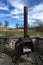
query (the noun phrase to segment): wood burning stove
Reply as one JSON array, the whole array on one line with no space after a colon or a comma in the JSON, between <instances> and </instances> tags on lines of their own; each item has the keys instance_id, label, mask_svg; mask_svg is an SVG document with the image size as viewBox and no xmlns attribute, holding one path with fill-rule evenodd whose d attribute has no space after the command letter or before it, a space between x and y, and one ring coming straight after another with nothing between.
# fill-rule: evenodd
<instances>
[{"instance_id":1,"label":"wood burning stove","mask_svg":"<svg viewBox=\"0 0 43 65\"><path fill-rule=\"evenodd\" d=\"M24 54L25 54L29 53L28 54L32 51L33 52L34 52L34 48L32 40L30 37L30 36L27 35L27 7L25 5L24 10L24 37L20 37L18 40L17 42L16 40L15 47L15 53L14 51L15 57L13 55L13 60L15 58L14 62L15 61L17 61L20 56ZM29 50L30 48L31 50L30 52Z\"/></svg>"}]
</instances>

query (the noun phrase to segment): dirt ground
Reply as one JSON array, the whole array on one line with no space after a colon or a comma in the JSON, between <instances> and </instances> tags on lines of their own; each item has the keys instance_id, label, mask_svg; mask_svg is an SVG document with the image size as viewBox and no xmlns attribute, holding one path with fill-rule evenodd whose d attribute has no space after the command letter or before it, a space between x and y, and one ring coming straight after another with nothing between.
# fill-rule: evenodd
<instances>
[{"instance_id":1,"label":"dirt ground","mask_svg":"<svg viewBox=\"0 0 43 65\"><path fill-rule=\"evenodd\" d=\"M43 62L39 59L39 55L36 51L35 53L31 53L27 56L28 55L22 55L19 61L19 65L43 65ZM0 59L0 65L16 65L12 62L12 58L9 56L5 54L1 54L4 56L1 58Z\"/></svg>"},{"instance_id":2,"label":"dirt ground","mask_svg":"<svg viewBox=\"0 0 43 65\"><path fill-rule=\"evenodd\" d=\"M14 65L12 61L11 57L5 54L2 54L2 58L0 58L0 65Z\"/></svg>"}]
</instances>

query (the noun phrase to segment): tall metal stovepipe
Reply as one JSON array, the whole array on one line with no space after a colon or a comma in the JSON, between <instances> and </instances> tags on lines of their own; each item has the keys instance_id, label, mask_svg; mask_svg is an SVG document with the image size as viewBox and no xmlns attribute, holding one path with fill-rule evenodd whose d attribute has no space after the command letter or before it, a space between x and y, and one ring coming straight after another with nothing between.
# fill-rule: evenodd
<instances>
[{"instance_id":1,"label":"tall metal stovepipe","mask_svg":"<svg viewBox=\"0 0 43 65\"><path fill-rule=\"evenodd\" d=\"M24 39L27 35L27 22L28 18L27 20L28 16L28 15L27 11L28 13L27 8L28 7L24 6Z\"/></svg>"}]
</instances>

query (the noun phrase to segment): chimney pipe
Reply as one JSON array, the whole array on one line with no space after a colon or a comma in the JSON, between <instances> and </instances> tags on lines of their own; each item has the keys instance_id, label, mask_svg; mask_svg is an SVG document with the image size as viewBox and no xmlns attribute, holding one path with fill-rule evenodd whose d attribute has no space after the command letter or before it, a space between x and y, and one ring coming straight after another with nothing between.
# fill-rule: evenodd
<instances>
[{"instance_id":1,"label":"chimney pipe","mask_svg":"<svg viewBox=\"0 0 43 65\"><path fill-rule=\"evenodd\" d=\"M24 6L24 39L27 35L27 8L28 7Z\"/></svg>"}]
</instances>

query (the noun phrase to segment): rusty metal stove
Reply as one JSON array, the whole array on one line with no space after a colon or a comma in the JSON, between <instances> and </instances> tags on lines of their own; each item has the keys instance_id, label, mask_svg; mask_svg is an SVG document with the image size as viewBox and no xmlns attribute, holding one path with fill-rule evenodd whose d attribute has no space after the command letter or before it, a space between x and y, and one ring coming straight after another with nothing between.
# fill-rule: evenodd
<instances>
[{"instance_id":1,"label":"rusty metal stove","mask_svg":"<svg viewBox=\"0 0 43 65\"><path fill-rule=\"evenodd\" d=\"M15 47L15 53L14 51L16 58L15 60L17 61L20 56L24 54L28 54L27 53L29 54L31 52L26 50L31 49L32 53L34 50L33 43L30 37L30 36L27 35L27 18L28 20L27 13L28 15L27 11L27 7L25 5L24 10L24 37L20 37L18 40L17 42L16 40ZM13 57L14 59L14 56Z\"/></svg>"}]
</instances>

